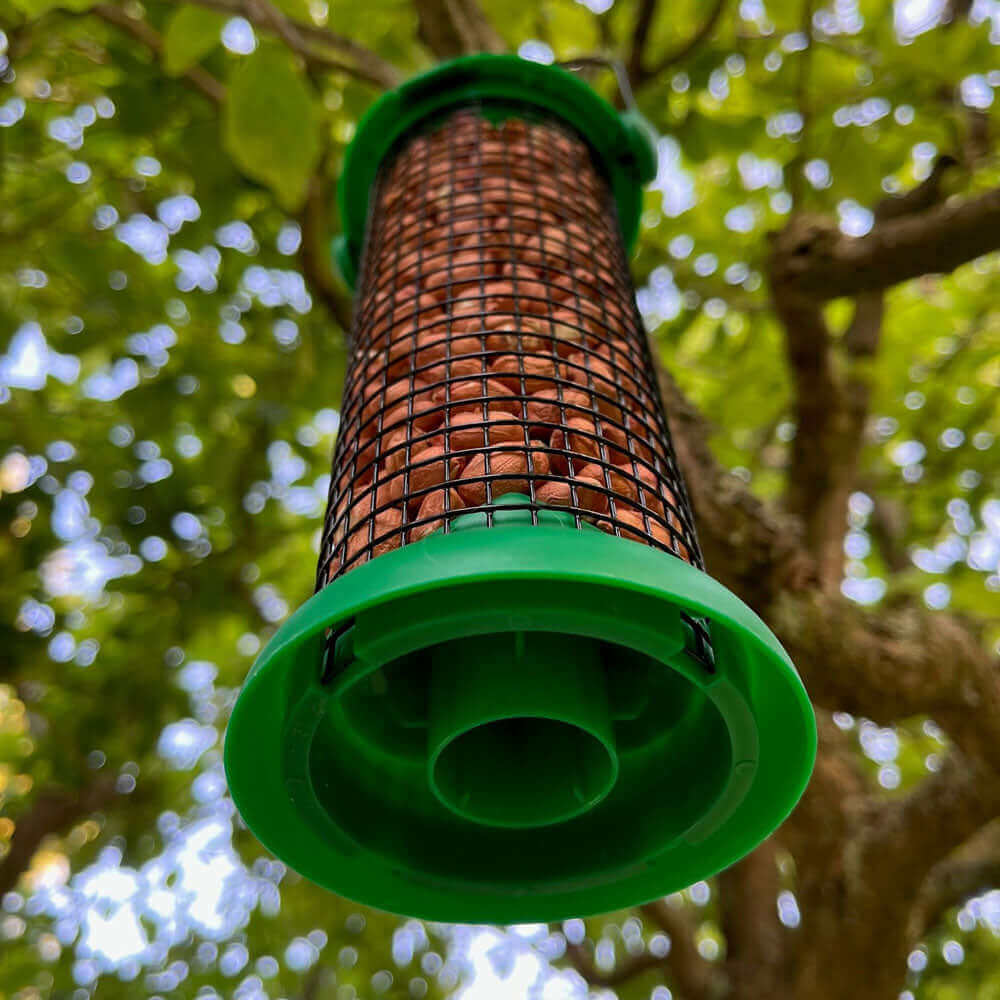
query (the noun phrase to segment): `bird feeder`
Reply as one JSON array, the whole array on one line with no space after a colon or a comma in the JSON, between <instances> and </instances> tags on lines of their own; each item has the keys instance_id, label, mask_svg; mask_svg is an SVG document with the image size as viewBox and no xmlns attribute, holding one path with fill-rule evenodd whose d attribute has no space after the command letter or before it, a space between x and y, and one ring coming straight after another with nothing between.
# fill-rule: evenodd
<instances>
[{"instance_id":1,"label":"bird feeder","mask_svg":"<svg viewBox=\"0 0 1000 1000\"><path fill-rule=\"evenodd\" d=\"M575 76L559 68L485 54L445 64L384 96L363 119L345 158L340 194L345 237L336 253L343 272L357 283L355 314L315 595L280 628L251 671L230 720L225 756L230 787L244 820L264 844L303 875L349 898L390 911L443 921L534 922L620 909L682 888L738 860L772 831L797 802L812 766L816 729L806 694L785 651L751 610L704 572L688 499L670 438L626 260L640 216L642 186L655 172L654 148L639 119L615 110Z\"/></svg>"}]
</instances>

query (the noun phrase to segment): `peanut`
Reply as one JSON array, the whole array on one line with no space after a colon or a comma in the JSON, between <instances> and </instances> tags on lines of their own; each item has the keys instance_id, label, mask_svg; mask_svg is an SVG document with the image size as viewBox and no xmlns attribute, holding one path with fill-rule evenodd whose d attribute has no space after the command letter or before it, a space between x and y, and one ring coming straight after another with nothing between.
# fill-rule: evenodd
<instances>
[{"instance_id":1,"label":"peanut","mask_svg":"<svg viewBox=\"0 0 1000 1000\"><path fill-rule=\"evenodd\" d=\"M376 493L376 504L380 506L398 503L402 498L404 489L405 475L401 468L400 470L383 476Z\"/></svg>"},{"instance_id":2,"label":"peanut","mask_svg":"<svg viewBox=\"0 0 1000 1000\"><path fill-rule=\"evenodd\" d=\"M412 543L420 540L441 527L445 517L445 502L446 492L443 488L426 495L420 505L416 517L416 522L409 532L408 541ZM447 491L447 501L450 512L463 510L464 504L461 497L456 489L450 487Z\"/></svg>"},{"instance_id":3,"label":"peanut","mask_svg":"<svg viewBox=\"0 0 1000 1000\"><path fill-rule=\"evenodd\" d=\"M390 429L405 421L419 430L426 431L432 430L440 425L444 419L443 411L433 396L431 390L425 388L412 396L400 399L382 414L382 430Z\"/></svg>"},{"instance_id":4,"label":"peanut","mask_svg":"<svg viewBox=\"0 0 1000 1000\"><path fill-rule=\"evenodd\" d=\"M467 506L480 506L487 503L487 480L481 477L501 476L506 478L489 480L489 492L494 499L509 493L528 493L528 481L524 477L528 470L527 455L522 451L502 451L493 448L489 453L481 453L473 457L464 468L458 487L459 493Z\"/></svg>"},{"instance_id":5,"label":"peanut","mask_svg":"<svg viewBox=\"0 0 1000 1000\"><path fill-rule=\"evenodd\" d=\"M589 464L579 471L580 476L591 478L610 488L615 494L616 503L620 497L634 504L638 496L638 490L634 481L613 467L596 464Z\"/></svg>"},{"instance_id":6,"label":"peanut","mask_svg":"<svg viewBox=\"0 0 1000 1000\"><path fill-rule=\"evenodd\" d=\"M616 514L616 521L621 522L618 526L619 533L624 537L643 542L647 541L650 537L662 545L669 547L671 543L670 534L664 526L652 516L645 514L637 508L619 505Z\"/></svg>"},{"instance_id":7,"label":"peanut","mask_svg":"<svg viewBox=\"0 0 1000 1000\"><path fill-rule=\"evenodd\" d=\"M550 474L551 469L550 453L544 449L547 447L543 441L533 439L530 442L531 451L529 453L532 475L543 476Z\"/></svg>"},{"instance_id":8,"label":"peanut","mask_svg":"<svg viewBox=\"0 0 1000 1000\"><path fill-rule=\"evenodd\" d=\"M450 358L475 356L483 354L483 346L480 338L471 336L449 336L445 325L441 324L425 334L418 335L416 357L416 366L420 367ZM453 334L459 331L453 329Z\"/></svg>"},{"instance_id":9,"label":"peanut","mask_svg":"<svg viewBox=\"0 0 1000 1000\"><path fill-rule=\"evenodd\" d=\"M577 469L588 463L590 459L600 458L599 431L592 418L582 416L569 419L564 427L553 431L551 444L553 448L571 455L577 462Z\"/></svg>"},{"instance_id":10,"label":"peanut","mask_svg":"<svg viewBox=\"0 0 1000 1000\"><path fill-rule=\"evenodd\" d=\"M367 388L366 395L370 397L362 415L362 424L367 423L381 409L391 411L394 405L412 392L416 396L421 395L428 387L426 383L420 379L414 379L411 387L408 379L403 379L388 383L383 390L377 385Z\"/></svg>"},{"instance_id":11,"label":"peanut","mask_svg":"<svg viewBox=\"0 0 1000 1000\"><path fill-rule=\"evenodd\" d=\"M574 506L597 514L607 512L607 499L602 490L604 485L594 477L578 475L569 480L546 482L536 490L536 500L540 503L551 506ZM574 490L576 494L576 503L574 503L573 496Z\"/></svg>"},{"instance_id":12,"label":"peanut","mask_svg":"<svg viewBox=\"0 0 1000 1000\"><path fill-rule=\"evenodd\" d=\"M411 458L409 477L409 493L412 504L416 500L421 503L426 491L443 484L448 480L454 480L460 475L464 464L464 459L457 457L445 458L446 454L444 447L440 445L432 445L415 452Z\"/></svg>"},{"instance_id":13,"label":"peanut","mask_svg":"<svg viewBox=\"0 0 1000 1000\"><path fill-rule=\"evenodd\" d=\"M450 359L436 363L420 372L420 376L432 389L437 390L446 379L456 379L487 374L484 364L483 359L474 357L462 357Z\"/></svg>"},{"instance_id":14,"label":"peanut","mask_svg":"<svg viewBox=\"0 0 1000 1000\"><path fill-rule=\"evenodd\" d=\"M532 393L552 387L556 381L556 368L554 359L527 354L511 354L500 356L491 363L491 372L496 376L496 380L514 393Z\"/></svg>"},{"instance_id":15,"label":"peanut","mask_svg":"<svg viewBox=\"0 0 1000 1000\"><path fill-rule=\"evenodd\" d=\"M551 385L532 394L527 405L527 416L533 432L537 432L541 436L547 436L553 428L537 426L546 424L559 425L562 421L562 413L564 408L568 419L583 415L582 411L590 411L591 397L584 390L562 387L560 404L560 387Z\"/></svg>"},{"instance_id":16,"label":"peanut","mask_svg":"<svg viewBox=\"0 0 1000 1000\"><path fill-rule=\"evenodd\" d=\"M449 413L468 412L481 412L485 401L490 412L506 412L519 416L521 412L521 405L503 382L494 378L469 378L439 385L434 391L434 398L438 404L444 403L447 398L449 405Z\"/></svg>"},{"instance_id":17,"label":"peanut","mask_svg":"<svg viewBox=\"0 0 1000 1000\"><path fill-rule=\"evenodd\" d=\"M397 428L383 440L382 453L386 470L392 472L402 468L405 463L406 455L405 445L408 439L406 428Z\"/></svg>"},{"instance_id":18,"label":"peanut","mask_svg":"<svg viewBox=\"0 0 1000 1000\"><path fill-rule=\"evenodd\" d=\"M351 562L369 545L369 528L373 544L371 552L371 559L399 547L400 542L399 531L402 521L400 510L393 506L379 512L375 517L373 528L367 522L352 532L348 539L345 557L345 562ZM362 558L359 563L367 560Z\"/></svg>"},{"instance_id":19,"label":"peanut","mask_svg":"<svg viewBox=\"0 0 1000 1000\"><path fill-rule=\"evenodd\" d=\"M495 422L489 419L484 420L481 413L461 412L449 417L448 425L442 429L449 446L449 451L453 452L493 446L505 443L520 443L524 441L524 432L522 426L507 414L501 413L496 419L507 422Z\"/></svg>"}]
</instances>

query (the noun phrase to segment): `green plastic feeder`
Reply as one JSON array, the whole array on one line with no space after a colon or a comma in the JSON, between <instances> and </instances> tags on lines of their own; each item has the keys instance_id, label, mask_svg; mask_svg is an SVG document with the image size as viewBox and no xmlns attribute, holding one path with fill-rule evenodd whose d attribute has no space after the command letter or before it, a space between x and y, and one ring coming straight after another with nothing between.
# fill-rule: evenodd
<instances>
[{"instance_id":1,"label":"green plastic feeder","mask_svg":"<svg viewBox=\"0 0 1000 1000\"><path fill-rule=\"evenodd\" d=\"M487 503L443 515L441 527L418 539L413 530L415 470L405 473L402 525L380 530L377 516L363 520L365 559L349 567L350 541L336 538L337 500L331 501L319 590L279 630L259 657L235 705L224 748L229 785L242 817L261 842L301 874L345 897L392 912L441 921L510 923L546 921L615 910L657 898L714 874L748 853L785 818L805 788L815 753L815 722L806 694L787 654L757 615L702 570L681 480L670 459L663 467L674 491L661 508L683 540L672 549L651 531L625 532L626 499L610 479L604 513L590 516L575 492L570 508L556 510L537 499L543 481L559 482L556 442L550 470L499 496L502 477L488 477ZM363 119L345 160L341 196L345 234L337 258L346 274L360 273L360 296L377 287L377 239L371 235L382 168L411 140L458 108L488 108L553 122L585 141L611 198L622 245L635 238L644 183L655 162L646 134L566 71L505 56L476 56L446 64L383 97ZM365 496L361 462L361 360L348 382L333 489ZM352 350L369 364L374 351L364 348L369 312L359 308ZM623 255L616 279L631 303ZM653 393L648 353L647 370L633 376ZM350 571L327 569L329 549ZM634 314L627 324L639 346L642 333ZM656 401L660 434L668 449L669 439ZM419 448L407 440L406 463Z\"/></svg>"}]
</instances>

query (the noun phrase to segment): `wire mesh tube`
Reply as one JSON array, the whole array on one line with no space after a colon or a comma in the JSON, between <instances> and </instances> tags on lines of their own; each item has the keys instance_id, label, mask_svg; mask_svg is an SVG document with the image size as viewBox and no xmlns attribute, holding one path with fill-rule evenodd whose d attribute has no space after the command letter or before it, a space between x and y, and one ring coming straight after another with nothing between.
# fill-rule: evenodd
<instances>
[{"instance_id":1,"label":"wire mesh tube","mask_svg":"<svg viewBox=\"0 0 1000 1000\"><path fill-rule=\"evenodd\" d=\"M635 299L611 194L583 141L563 125L530 112L477 104L453 112L407 138L381 168L373 196L350 346L351 352L318 571L317 590L355 566L439 530L447 532L454 516L481 511L490 525L498 503L532 512L555 507L604 531L660 548L702 568L685 488L675 460Z\"/></svg>"}]
</instances>

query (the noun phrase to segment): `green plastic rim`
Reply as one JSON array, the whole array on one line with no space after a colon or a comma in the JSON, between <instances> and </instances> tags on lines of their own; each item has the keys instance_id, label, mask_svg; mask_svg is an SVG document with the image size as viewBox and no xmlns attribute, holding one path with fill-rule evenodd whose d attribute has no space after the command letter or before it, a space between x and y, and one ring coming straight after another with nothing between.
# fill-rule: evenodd
<instances>
[{"instance_id":1,"label":"green plastic rim","mask_svg":"<svg viewBox=\"0 0 1000 1000\"><path fill-rule=\"evenodd\" d=\"M231 716L224 751L229 788L246 823L267 848L309 879L353 900L395 913L448 922L534 923L612 911L653 899L708 877L746 854L778 826L799 799L811 772L816 746L815 717L796 671L775 637L748 607L705 573L662 551L584 527L559 513L500 512L486 528L481 513L457 517L448 534L436 534L362 565L317 593L284 624L256 661ZM686 615L706 618L710 624L715 663L696 656ZM332 654L323 659L330 629L335 638Z\"/></svg>"},{"instance_id":2,"label":"green plastic rim","mask_svg":"<svg viewBox=\"0 0 1000 1000\"><path fill-rule=\"evenodd\" d=\"M333 244L334 261L347 284L355 286L369 211L369 198L380 166L401 137L441 111L478 101L492 101L533 108L560 118L588 142L612 189L625 246L630 251L637 236L642 206L642 188L656 173L655 135L648 123L635 111L620 113L577 77L560 67L532 62L513 55L476 54L449 61L415 77L379 98L362 118L346 152L337 194L343 231Z\"/></svg>"}]
</instances>

